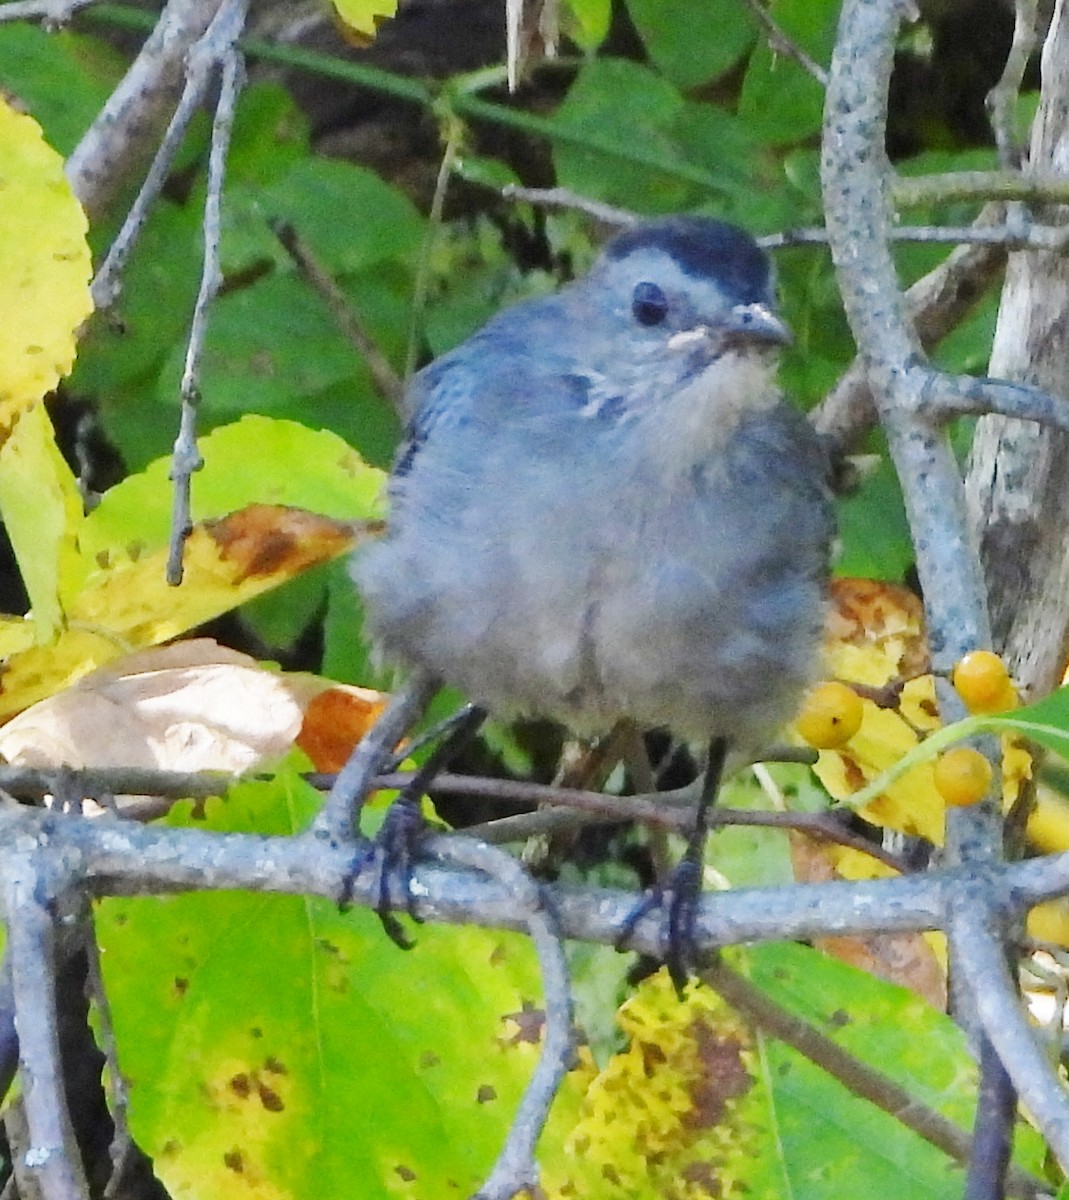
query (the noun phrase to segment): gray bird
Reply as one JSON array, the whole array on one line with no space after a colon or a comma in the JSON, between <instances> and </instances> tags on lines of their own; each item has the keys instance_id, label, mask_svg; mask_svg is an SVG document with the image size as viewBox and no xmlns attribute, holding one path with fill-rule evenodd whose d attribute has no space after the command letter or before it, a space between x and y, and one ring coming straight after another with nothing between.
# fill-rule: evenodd
<instances>
[{"instance_id":1,"label":"gray bird","mask_svg":"<svg viewBox=\"0 0 1069 1200\"><path fill-rule=\"evenodd\" d=\"M782 396L774 380L778 348L790 335L775 313L770 262L748 234L713 219L679 216L637 225L609 241L588 274L553 295L518 303L415 376L409 392L410 424L390 481L388 534L356 556L352 572L365 600L369 631L388 659L425 670L498 715L550 716L581 735L606 732L620 719L710 741L721 760L726 750L756 754L791 715L816 666L832 529L826 453L812 427Z\"/></svg>"}]
</instances>

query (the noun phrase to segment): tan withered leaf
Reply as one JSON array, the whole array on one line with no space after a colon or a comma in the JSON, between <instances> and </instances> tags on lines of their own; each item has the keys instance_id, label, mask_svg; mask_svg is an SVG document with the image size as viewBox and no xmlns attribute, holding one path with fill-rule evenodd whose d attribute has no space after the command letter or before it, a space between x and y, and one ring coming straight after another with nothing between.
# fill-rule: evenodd
<instances>
[{"instance_id":1,"label":"tan withered leaf","mask_svg":"<svg viewBox=\"0 0 1069 1200\"><path fill-rule=\"evenodd\" d=\"M351 524L283 506L252 505L227 516L197 524L185 546L183 585L171 588L164 579L165 547L139 557L135 547L125 555L102 561L67 605L67 626L54 644L17 651L6 660L0 682L0 717L19 712L126 652L165 642L288 580L302 571L346 552L357 539Z\"/></svg>"},{"instance_id":2,"label":"tan withered leaf","mask_svg":"<svg viewBox=\"0 0 1069 1200\"><path fill-rule=\"evenodd\" d=\"M31 707L0 729L0 753L11 763L30 766L114 767L151 767L182 771L217 770L239 772L289 751L304 719L301 702L284 675L261 668L256 660L206 639L198 639L130 654L86 676L70 688Z\"/></svg>"},{"instance_id":3,"label":"tan withered leaf","mask_svg":"<svg viewBox=\"0 0 1069 1200\"><path fill-rule=\"evenodd\" d=\"M315 676L266 670L253 658L207 639L194 639L127 655L82 678L70 688L31 707L0 729L0 754L13 764L43 767L148 767L179 771L218 770L239 773L283 756L298 742L307 750L320 770L334 770L315 754L321 743L338 752L342 762L381 710L386 698L374 691L337 685Z\"/></svg>"}]
</instances>

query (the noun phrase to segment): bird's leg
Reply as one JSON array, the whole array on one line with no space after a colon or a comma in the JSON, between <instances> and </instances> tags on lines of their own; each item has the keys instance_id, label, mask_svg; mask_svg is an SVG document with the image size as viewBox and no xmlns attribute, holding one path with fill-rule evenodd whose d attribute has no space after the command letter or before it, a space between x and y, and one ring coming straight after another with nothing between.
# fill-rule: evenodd
<instances>
[{"instance_id":1,"label":"bird's leg","mask_svg":"<svg viewBox=\"0 0 1069 1200\"><path fill-rule=\"evenodd\" d=\"M467 703L446 717L413 736L409 742L401 747L388 759L382 764L381 773L386 774L400 771L402 763L411 757L424 747L441 739L444 745L452 745L450 740L454 732L469 720L476 706Z\"/></svg>"},{"instance_id":2,"label":"bird's leg","mask_svg":"<svg viewBox=\"0 0 1069 1200\"><path fill-rule=\"evenodd\" d=\"M624 949L640 919L659 906L665 910L666 922L662 948L663 958L678 994L682 994L696 956L694 931L697 908L700 898L705 845L707 838L709 812L717 798L728 747L726 739L714 738L711 743L695 820L682 858L673 871L667 888L656 887L650 890L628 915L616 940L617 948Z\"/></svg>"},{"instance_id":3,"label":"bird's leg","mask_svg":"<svg viewBox=\"0 0 1069 1200\"><path fill-rule=\"evenodd\" d=\"M421 801L436 777L470 741L486 718L486 711L477 705L467 705L449 720L445 737L417 770L390 807L372 846L379 872L375 910L388 936L402 949L409 949L413 944L392 912L389 894L389 880L394 871L399 874L404 884L407 912L412 919L420 922L410 884L421 841L426 829L426 822L422 812Z\"/></svg>"}]
</instances>

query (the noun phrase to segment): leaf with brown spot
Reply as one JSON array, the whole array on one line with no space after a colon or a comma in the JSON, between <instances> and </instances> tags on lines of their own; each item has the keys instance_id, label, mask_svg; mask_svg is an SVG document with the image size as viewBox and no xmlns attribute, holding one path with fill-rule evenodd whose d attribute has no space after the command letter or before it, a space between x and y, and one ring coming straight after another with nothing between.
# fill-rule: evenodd
<instances>
[{"instance_id":1,"label":"leaf with brown spot","mask_svg":"<svg viewBox=\"0 0 1069 1200\"><path fill-rule=\"evenodd\" d=\"M305 706L302 724L296 743L308 755L317 771L333 773L341 770L355 746L374 723L385 705L387 697L381 693L351 686L340 685L318 692Z\"/></svg>"}]
</instances>

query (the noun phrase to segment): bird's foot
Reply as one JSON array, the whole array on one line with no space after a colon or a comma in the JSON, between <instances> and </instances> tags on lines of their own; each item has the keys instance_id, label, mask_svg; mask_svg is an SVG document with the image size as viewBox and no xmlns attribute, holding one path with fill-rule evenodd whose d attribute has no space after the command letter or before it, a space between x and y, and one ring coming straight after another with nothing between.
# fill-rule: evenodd
<instances>
[{"instance_id":1,"label":"bird's foot","mask_svg":"<svg viewBox=\"0 0 1069 1200\"><path fill-rule=\"evenodd\" d=\"M416 923L423 923L416 909L414 892L411 885L413 870L419 856L420 845L427 831L427 823L421 810L420 798L402 794L388 809L382 825L375 837L362 843L343 882L339 905L343 910L350 903L356 878L370 865L376 872L374 891L376 896L374 909L388 937L401 949L409 950L415 945L396 916L390 895L390 878L400 878L405 896L405 911Z\"/></svg>"},{"instance_id":2,"label":"bird's foot","mask_svg":"<svg viewBox=\"0 0 1069 1200\"><path fill-rule=\"evenodd\" d=\"M660 940L660 957L667 968L678 995L682 998L686 984L693 973L698 959L695 936L695 924L698 904L701 897L701 864L685 857L675 868L667 887L657 886L648 891L625 918L615 942L617 950L628 950L630 941L639 922L650 913L659 908L664 914Z\"/></svg>"}]
</instances>

